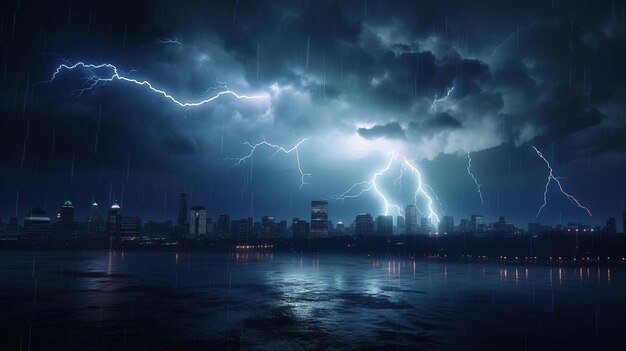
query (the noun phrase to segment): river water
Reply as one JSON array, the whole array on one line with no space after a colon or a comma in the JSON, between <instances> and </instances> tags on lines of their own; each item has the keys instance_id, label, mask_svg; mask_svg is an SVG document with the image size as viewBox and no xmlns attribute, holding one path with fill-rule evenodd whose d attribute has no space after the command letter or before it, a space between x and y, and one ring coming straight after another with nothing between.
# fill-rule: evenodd
<instances>
[{"instance_id":1,"label":"river water","mask_svg":"<svg viewBox=\"0 0 626 351\"><path fill-rule=\"evenodd\" d=\"M351 255L306 255L258 253L207 253L75 251L18 252L0 251L0 350L238 350L306 350L329 349L354 350L408 349L459 350L519 350L626 349L626 271L625 267L588 266L576 267L507 265L502 263L456 263Z\"/></svg>"}]
</instances>

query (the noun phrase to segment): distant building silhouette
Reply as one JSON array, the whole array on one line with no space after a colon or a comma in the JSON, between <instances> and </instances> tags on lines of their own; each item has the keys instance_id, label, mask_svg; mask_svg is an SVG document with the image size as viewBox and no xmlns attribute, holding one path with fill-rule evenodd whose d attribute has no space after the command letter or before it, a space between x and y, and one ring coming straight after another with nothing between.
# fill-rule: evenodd
<instances>
[{"instance_id":1,"label":"distant building silhouette","mask_svg":"<svg viewBox=\"0 0 626 351\"><path fill-rule=\"evenodd\" d=\"M626 234L626 208L623 212L623 233Z\"/></svg>"},{"instance_id":2,"label":"distant building silhouette","mask_svg":"<svg viewBox=\"0 0 626 351\"><path fill-rule=\"evenodd\" d=\"M606 223L605 231L610 234L616 234L617 232L617 226L616 219L612 217L608 219Z\"/></svg>"},{"instance_id":3,"label":"distant building silhouette","mask_svg":"<svg viewBox=\"0 0 626 351\"><path fill-rule=\"evenodd\" d=\"M309 228L309 224L307 221L299 219L300 218L294 218L293 217L291 229L292 227L292 236L295 238L308 238Z\"/></svg>"},{"instance_id":4,"label":"distant building silhouette","mask_svg":"<svg viewBox=\"0 0 626 351\"><path fill-rule=\"evenodd\" d=\"M107 234L111 237L119 237L121 233L122 211L118 203L114 203L109 210L107 221Z\"/></svg>"},{"instance_id":5,"label":"distant building silhouette","mask_svg":"<svg viewBox=\"0 0 626 351\"><path fill-rule=\"evenodd\" d=\"M396 219L396 226L397 234L406 234L406 227L405 222L406 224L405 217L401 216L397 216Z\"/></svg>"},{"instance_id":6,"label":"distant building silhouette","mask_svg":"<svg viewBox=\"0 0 626 351\"><path fill-rule=\"evenodd\" d=\"M337 234L338 235L343 235L345 231L345 226L343 222L342 221L338 221L336 227L335 231Z\"/></svg>"},{"instance_id":7,"label":"distant building silhouette","mask_svg":"<svg viewBox=\"0 0 626 351\"><path fill-rule=\"evenodd\" d=\"M121 221L120 230L120 236L127 237L135 237L141 235L141 221L140 217L136 216L124 216Z\"/></svg>"},{"instance_id":8,"label":"distant building silhouette","mask_svg":"<svg viewBox=\"0 0 626 351\"><path fill-rule=\"evenodd\" d=\"M87 230L88 234L93 235L102 235L105 231L105 227L104 222L99 210L98 204L95 201L91 206L90 215L87 222Z\"/></svg>"},{"instance_id":9,"label":"distant building silhouette","mask_svg":"<svg viewBox=\"0 0 626 351\"><path fill-rule=\"evenodd\" d=\"M6 232L9 234L18 234L19 232L19 230L18 217L12 216L6 229Z\"/></svg>"},{"instance_id":10,"label":"distant building silhouette","mask_svg":"<svg viewBox=\"0 0 626 351\"><path fill-rule=\"evenodd\" d=\"M247 219L243 219L231 221L231 238L235 240L240 243L248 243L252 239L253 229L253 221L252 217L248 217Z\"/></svg>"},{"instance_id":11,"label":"distant building silhouette","mask_svg":"<svg viewBox=\"0 0 626 351\"><path fill-rule=\"evenodd\" d=\"M260 225L260 237L267 239L275 237L276 225L275 220L273 216L262 216L261 222Z\"/></svg>"},{"instance_id":12,"label":"distant building silhouette","mask_svg":"<svg viewBox=\"0 0 626 351\"><path fill-rule=\"evenodd\" d=\"M186 193L182 193L180 194L179 203L179 208L177 221L177 225L181 233L186 233L187 229L187 200Z\"/></svg>"},{"instance_id":13,"label":"distant building silhouette","mask_svg":"<svg viewBox=\"0 0 626 351\"><path fill-rule=\"evenodd\" d=\"M195 206L191 208L190 215L189 236L207 235L207 212L205 208L201 206Z\"/></svg>"},{"instance_id":14,"label":"distant building silhouette","mask_svg":"<svg viewBox=\"0 0 626 351\"><path fill-rule=\"evenodd\" d=\"M444 233L451 234L455 232L454 227L454 220L452 216L444 216L439 224L438 230L440 233Z\"/></svg>"},{"instance_id":15,"label":"distant building silhouette","mask_svg":"<svg viewBox=\"0 0 626 351\"><path fill-rule=\"evenodd\" d=\"M378 215L376 221L376 231L378 236L389 236L393 235L393 216L385 215Z\"/></svg>"},{"instance_id":16,"label":"distant building silhouette","mask_svg":"<svg viewBox=\"0 0 626 351\"><path fill-rule=\"evenodd\" d=\"M367 213L358 213L355 219L355 235L360 236L373 236L375 233L374 222L371 214Z\"/></svg>"},{"instance_id":17,"label":"distant building silhouette","mask_svg":"<svg viewBox=\"0 0 626 351\"><path fill-rule=\"evenodd\" d=\"M413 235L417 234L418 229L417 216L417 210L416 206L412 205L407 205L405 208L405 227L406 229L405 234L409 235Z\"/></svg>"},{"instance_id":18,"label":"distant building silhouette","mask_svg":"<svg viewBox=\"0 0 626 351\"><path fill-rule=\"evenodd\" d=\"M222 237L226 237L229 236L231 231L230 228L231 223L230 216L226 214L220 214L217 221L217 234Z\"/></svg>"},{"instance_id":19,"label":"distant building silhouette","mask_svg":"<svg viewBox=\"0 0 626 351\"><path fill-rule=\"evenodd\" d=\"M430 234L432 230L432 223L430 218L426 217L421 217L420 222L420 226L419 230L420 234Z\"/></svg>"},{"instance_id":20,"label":"distant building silhouette","mask_svg":"<svg viewBox=\"0 0 626 351\"><path fill-rule=\"evenodd\" d=\"M51 220L46 211L39 207L34 207L25 219L24 222L24 234L31 236L39 236L43 237L51 235L52 225Z\"/></svg>"},{"instance_id":21,"label":"distant building silhouette","mask_svg":"<svg viewBox=\"0 0 626 351\"><path fill-rule=\"evenodd\" d=\"M311 237L327 237L329 233L328 214L328 203L325 201L311 201L311 222L310 227Z\"/></svg>"},{"instance_id":22,"label":"distant building silhouette","mask_svg":"<svg viewBox=\"0 0 626 351\"><path fill-rule=\"evenodd\" d=\"M62 206L59 218L60 222L60 230L61 234L65 235L69 235L74 233L76 228L76 224L74 214L74 206L71 201L67 200Z\"/></svg>"},{"instance_id":23,"label":"distant building silhouette","mask_svg":"<svg viewBox=\"0 0 626 351\"><path fill-rule=\"evenodd\" d=\"M485 230L484 216L482 215L472 215L470 225L471 223L471 230L475 232L481 232Z\"/></svg>"}]
</instances>

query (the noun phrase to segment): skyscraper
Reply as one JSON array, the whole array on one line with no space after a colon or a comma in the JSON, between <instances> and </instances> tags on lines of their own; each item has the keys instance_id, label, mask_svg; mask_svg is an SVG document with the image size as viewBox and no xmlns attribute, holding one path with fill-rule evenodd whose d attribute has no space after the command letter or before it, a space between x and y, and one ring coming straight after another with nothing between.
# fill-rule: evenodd
<instances>
[{"instance_id":1,"label":"skyscraper","mask_svg":"<svg viewBox=\"0 0 626 351\"><path fill-rule=\"evenodd\" d=\"M422 234L430 234L432 230L432 223L430 218L426 217L421 217L420 222L420 227L419 232Z\"/></svg>"},{"instance_id":2,"label":"skyscraper","mask_svg":"<svg viewBox=\"0 0 626 351\"><path fill-rule=\"evenodd\" d=\"M472 215L471 218L471 229L475 232L480 232L484 231L484 216L482 215Z\"/></svg>"},{"instance_id":3,"label":"skyscraper","mask_svg":"<svg viewBox=\"0 0 626 351\"><path fill-rule=\"evenodd\" d=\"M328 203L325 201L311 201L311 223L310 228L312 237L327 237L329 232L328 223Z\"/></svg>"},{"instance_id":4,"label":"skyscraper","mask_svg":"<svg viewBox=\"0 0 626 351\"><path fill-rule=\"evenodd\" d=\"M110 237L119 237L121 232L121 228L122 216L121 208L118 203L114 203L111 207L108 214L107 223L107 232Z\"/></svg>"},{"instance_id":5,"label":"skyscraper","mask_svg":"<svg viewBox=\"0 0 626 351\"><path fill-rule=\"evenodd\" d=\"M67 200L64 203L61 209L60 216L60 228L61 234L66 235L73 234L75 230L74 207L71 201Z\"/></svg>"},{"instance_id":6,"label":"skyscraper","mask_svg":"<svg viewBox=\"0 0 626 351\"><path fill-rule=\"evenodd\" d=\"M443 233L450 234L454 233L454 220L452 216L444 216L439 224L439 228L438 229L440 233Z\"/></svg>"},{"instance_id":7,"label":"skyscraper","mask_svg":"<svg viewBox=\"0 0 626 351\"><path fill-rule=\"evenodd\" d=\"M24 234L34 236L47 236L51 234L51 220L46 211L39 207L34 207L24 221Z\"/></svg>"},{"instance_id":8,"label":"skyscraper","mask_svg":"<svg viewBox=\"0 0 626 351\"><path fill-rule=\"evenodd\" d=\"M309 227L309 223L304 220L302 220L298 218L293 218L292 223L291 230L292 228L292 236L295 238L307 238L308 236Z\"/></svg>"},{"instance_id":9,"label":"skyscraper","mask_svg":"<svg viewBox=\"0 0 626 351\"><path fill-rule=\"evenodd\" d=\"M87 222L87 230L90 235L97 235L101 234L105 231L104 226L104 222L100 213L98 205L95 201L91 206L90 215Z\"/></svg>"},{"instance_id":10,"label":"skyscraper","mask_svg":"<svg viewBox=\"0 0 626 351\"><path fill-rule=\"evenodd\" d=\"M201 206L195 206L191 208L190 217L190 221L189 232L190 236L205 235L207 234L207 212L205 208Z\"/></svg>"},{"instance_id":11,"label":"skyscraper","mask_svg":"<svg viewBox=\"0 0 626 351\"><path fill-rule=\"evenodd\" d=\"M401 216L397 216L396 219L397 223L396 221L397 234L405 234L406 232L405 218Z\"/></svg>"},{"instance_id":12,"label":"skyscraper","mask_svg":"<svg viewBox=\"0 0 626 351\"><path fill-rule=\"evenodd\" d=\"M360 236L373 236L375 232L374 227L374 222L372 216L368 213L358 213L355 219L355 235Z\"/></svg>"},{"instance_id":13,"label":"skyscraper","mask_svg":"<svg viewBox=\"0 0 626 351\"><path fill-rule=\"evenodd\" d=\"M177 223L179 229L182 233L186 232L187 222L187 204L186 193L182 193L180 194L179 203L179 209Z\"/></svg>"},{"instance_id":14,"label":"skyscraper","mask_svg":"<svg viewBox=\"0 0 626 351\"><path fill-rule=\"evenodd\" d=\"M218 234L222 237L226 237L230 235L230 227L231 223L230 216L226 214L222 214L218 217L217 224L217 229L216 227Z\"/></svg>"},{"instance_id":15,"label":"skyscraper","mask_svg":"<svg viewBox=\"0 0 626 351\"><path fill-rule=\"evenodd\" d=\"M376 231L378 236L389 236L393 235L393 216L387 215L378 215L376 221Z\"/></svg>"},{"instance_id":16,"label":"skyscraper","mask_svg":"<svg viewBox=\"0 0 626 351\"><path fill-rule=\"evenodd\" d=\"M262 216L261 222L260 225L260 236L265 239L271 238L275 236L276 227L275 222L275 220L273 216Z\"/></svg>"},{"instance_id":17,"label":"skyscraper","mask_svg":"<svg viewBox=\"0 0 626 351\"><path fill-rule=\"evenodd\" d=\"M406 234L409 235L413 235L417 234L417 210L416 206L412 205L407 205L405 208L405 222Z\"/></svg>"},{"instance_id":18,"label":"skyscraper","mask_svg":"<svg viewBox=\"0 0 626 351\"><path fill-rule=\"evenodd\" d=\"M135 237L141 235L141 219L137 216L124 216L121 221L120 230L120 236L127 237Z\"/></svg>"},{"instance_id":19,"label":"skyscraper","mask_svg":"<svg viewBox=\"0 0 626 351\"><path fill-rule=\"evenodd\" d=\"M617 230L617 226L616 219L612 217L607 220L605 229L607 233L612 234L616 234Z\"/></svg>"}]
</instances>

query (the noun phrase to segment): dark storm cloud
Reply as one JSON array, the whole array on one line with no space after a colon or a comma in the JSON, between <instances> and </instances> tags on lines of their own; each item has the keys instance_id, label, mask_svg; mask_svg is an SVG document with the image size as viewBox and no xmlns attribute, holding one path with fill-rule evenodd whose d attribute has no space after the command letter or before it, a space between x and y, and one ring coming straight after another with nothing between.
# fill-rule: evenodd
<instances>
[{"instance_id":1,"label":"dark storm cloud","mask_svg":"<svg viewBox=\"0 0 626 351\"><path fill-rule=\"evenodd\" d=\"M376 125L370 128L359 128L357 131L359 135L365 138L370 139L382 138L393 139L406 139L406 136L401 126L396 122L391 122L384 125Z\"/></svg>"},{"instance_id":2,"label":"dark storm cloud","mask_svg":"<svg viewBox=\"0 0 626 351\"><path fill-rule=\"evenodd\" d=\"M439 113L432 119L425 121L418 126L413 123L412 126L413 128L421 130L432 133L440 131L445 130L457 129L462 127L462 123L447 113Z\"/></svg>"}]
</instances>

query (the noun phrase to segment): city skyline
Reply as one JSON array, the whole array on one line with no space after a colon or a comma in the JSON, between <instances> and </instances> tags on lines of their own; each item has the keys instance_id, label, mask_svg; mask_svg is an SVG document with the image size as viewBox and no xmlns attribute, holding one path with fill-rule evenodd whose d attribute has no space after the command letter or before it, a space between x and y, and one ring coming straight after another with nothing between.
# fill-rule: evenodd
<instances>
[{"instance_id":1,"label":"city skyline","mask_svg":"<svg viewBox=\"0 0 626 351\"><path fill-rule=\"evenodd\" d=\"M328 201L314 200L310 202L310 217L298 216L282 218L267 214L256 217L237 217L225 212L209 213L203 205L194 205L188 210L187 193L179 193L178 216L174 219L142 221L141 216L125 213L117 201L107 209L100 210L99 204L95 202L91 204L89 216L83 220L76 216L74 204L69 200L64 201L59 212L50 214L43 208L35 205L23 218L12 216L6 224L0 217L0 234L20 234L35 235L43 230L48 235L92 235L116 237L125 236L154 235L153 231L143 232L154 225L160 233L175 237L180 236L191 238L209 238L222 235L231 235L231 229L225 230L220 222L225 217L228 229L235 223L245 223L246 229L240 229L248 233L254 233L260 238L265 237L262 232L274 232L276 225L284 226L279 237L292 236L297 237L296 232L302 232L304 236L311 238L323 238L331 236L344 235L369 236L454 234L468 232L477 234L482 233L497 233L509 235L524 235L538 233L547 230L557 230L572 234L623 233L626 228L626 210L622 211L621 227L615 217L607 218L603 225L594 225L586 222L544 223L536 221L520 224L508 222L505 216L498 216L497 220L491 221L483 215L473 214L458 218L449 215L443 216L438 223L422 214L418 216L417 209L411 204L406 205L405 216L395 216L365 212L358 212L345 220L329 218ZM43 219L46 227L32 227L34 223L42 223ZM299 222L306 227L298 230Z\"/></svg>"},{"instance_id":2,"label":"city skyline","mask_svg":"<svg viewBox=\"0 0 626 351\"><path fill-rule=\"evenodd\" d=\"M48 2L15 3L2 17L23 16L30 18L1 28L8 45L2 68L0 140L0 218L27 213L35 203L47 208L70 197L76 204L120 202L122 206L145 218L164 219L176 212L179 192L188 193L190 205L203 204L209 213L225 212L256 217L268 212L285 218L305 215L309 199L327 200L336 219L361 211L398 216L410 202L436 220L448 214L458 218L474 213L494 219L503 214L513 223L544 222L584 222L600 225L626 207L626 188L618 175L624 174L623 69L625 35L614 5L578 2L569 5L521 3L509 6L485 1L472 4L375 2L365 8L357 2L286 3L245 2L225 5L224 14L202 3L129 6L132 22L108 14L115 6L70 4L71 11ZM43 32L27 23L43 23L52 29ZM191 30L187 22L207 24Z\"/></svg>"}]
</instances>

